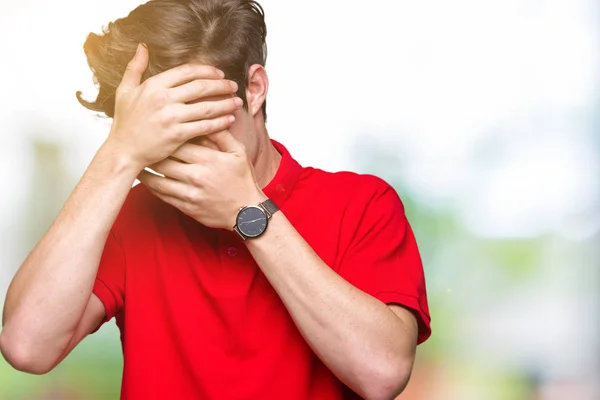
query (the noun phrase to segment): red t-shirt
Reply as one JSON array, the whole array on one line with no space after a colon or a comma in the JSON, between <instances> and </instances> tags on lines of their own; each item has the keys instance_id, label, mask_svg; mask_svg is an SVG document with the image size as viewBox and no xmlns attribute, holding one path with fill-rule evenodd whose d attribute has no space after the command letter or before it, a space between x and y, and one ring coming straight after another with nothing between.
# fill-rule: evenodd
<instances>
[{"instance_id":1,"label":"red t-shirt","mask_svg":"<svg viewBox=\"0 0 600 400\"><path fill-rule=\"evenodd\" d=\"M319 400L348 399L354 396L322 363L305 342L282 302L236 234L225 230L209 229L153 196L142 184L132 189L109 235L100 265L94 291L106 307L106 322L114 317L120 330L124 356L124 366L121 398L129 400L170 399L254 399ZM402 203L393 188L377 177L346 172L330 173L318 169L301 167L281 144L273 142L283 157L275 178L264 190L326 264L355 286L387 304L396 303L411 309L419 321L419 344L430 336L430 322L423 270L415 239L405 216Z\"/></svg>"}]
</instances>

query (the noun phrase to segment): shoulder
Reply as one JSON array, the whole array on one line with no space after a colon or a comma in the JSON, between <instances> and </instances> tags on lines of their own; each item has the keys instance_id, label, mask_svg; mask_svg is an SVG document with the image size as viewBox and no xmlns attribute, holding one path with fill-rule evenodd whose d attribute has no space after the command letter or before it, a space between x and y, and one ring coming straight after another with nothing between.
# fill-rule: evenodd
<instances>
[{"instance_id":1,"label":"shoulder","mask_svg":"<svg viewBox=\"0 0 600 400\"><path fill-rule=\"evenodd\" d=\"M314 168L309 167L304 169L302 176L299 183L301 187L308 189L316 195L331 197L337 202L364 208L376 202L392 208L400 207L403 212L403 205L398 194L391 184L382 178L371 174L363 174L347 171L333 172L329 172Z\"/></svg>"}]
</instances>

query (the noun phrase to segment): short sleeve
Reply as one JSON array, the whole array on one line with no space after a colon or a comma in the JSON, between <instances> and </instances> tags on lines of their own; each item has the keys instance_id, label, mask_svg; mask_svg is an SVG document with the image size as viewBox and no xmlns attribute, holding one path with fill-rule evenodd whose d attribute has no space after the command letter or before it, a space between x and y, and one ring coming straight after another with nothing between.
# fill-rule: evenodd
<instances>
[{"instance_id":1,"label":"short sleeve","mask_svg":"<svg viewBox=\"0 0 600 400\"><path fill-rule=\"evenodd\" d=\"M385 183L363 208L355 233L340 264L338 271L341 276L358 288L387 304L398 304L411 310L417 319L419 327L418 343L422 343L431 335L430 318L422 262L414 235L404 212L403 204L393 188Z\"/></svg>"},{"instance_id":2,"label":"short sleeve","mask_svg":"<svg viewBox=\"0 0 600 400\"><path fill-rule=\"evenodd\" d=\"M95 329L97 330L104 323L108 321L123 309L124 301L125 261L125 256L121 245L111 229L106 242L101 259L95 283L93 288L93 292L101 301L105 306L106 316L102 324Z\"/></svg>"}]
</instances>

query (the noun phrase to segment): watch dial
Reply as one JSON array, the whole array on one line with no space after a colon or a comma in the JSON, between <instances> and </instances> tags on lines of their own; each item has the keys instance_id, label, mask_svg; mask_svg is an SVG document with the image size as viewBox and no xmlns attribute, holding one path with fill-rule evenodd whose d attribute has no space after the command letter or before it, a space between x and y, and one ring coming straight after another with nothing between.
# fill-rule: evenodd
<instances>
[{"instance_id":1,"label":"watch dial","mask_svg":"<svg viewBox=\"0 0 600 400\"><path fill-rule=\"evenodd\" d=\"M249 237L256 237L262 234L266 229L268 221L266 216L263 210L258 207L252 206L244 208L238 215L237 224L239 230L245 235Z\"/></svg>"}]
</instances>

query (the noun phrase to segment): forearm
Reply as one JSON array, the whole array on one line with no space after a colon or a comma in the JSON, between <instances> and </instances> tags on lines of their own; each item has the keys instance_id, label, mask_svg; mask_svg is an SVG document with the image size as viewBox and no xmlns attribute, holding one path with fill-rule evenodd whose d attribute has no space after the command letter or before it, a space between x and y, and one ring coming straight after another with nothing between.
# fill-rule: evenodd
<instances>
[{"instance_id":1,"label":"forearm","mask_svg":"<svg viewBox=\"0 0 600 400\"><path fill-rule=\"evenodd\" d=\"M267 232L260 238L247 241L248 248L264 273L281 298L304 337L315 352L340 380L366 398L383 398L402 389L408 378L413 363L416 337L407 325L415 321L403 321L386 305L347 282L324 263L297 232L281 212L272 217Z\"/></svg>"},{"instance_id":2,"label":"forearm","mask_svg":"<svg viewBox=\"0 0 600 400\"><path fill-rule=\"evenodd\" d=\"M137 171L106 143L99 151L50 228L33 250L18 271L11 284L6 299L3 316L2 346L18 346L36 354L59 354L69 343L89 300L103 248L112 225L135 179Z\"/></svg>"}]
</instances>

